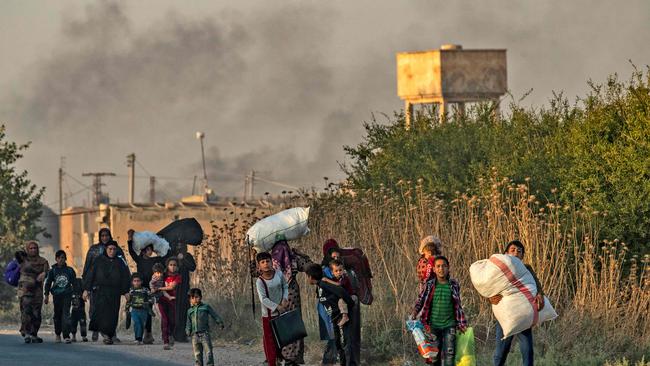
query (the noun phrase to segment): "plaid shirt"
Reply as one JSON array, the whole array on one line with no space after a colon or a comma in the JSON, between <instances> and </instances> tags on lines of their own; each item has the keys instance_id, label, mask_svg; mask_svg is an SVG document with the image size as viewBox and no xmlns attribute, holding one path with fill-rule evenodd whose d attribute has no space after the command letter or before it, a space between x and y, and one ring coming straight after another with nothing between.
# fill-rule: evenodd
<instances>
[{"instance_id":1,"label":"plaid shirt","mask_svg":"<svg viewBox=\"0 0 650 366\"><path fill-rule=\"evenodd\" d=\"M429 326L430 309L434 296L437 280L435 276L427 281L417 300L413 313L415 314L419 314L421 321L428 330L430 325ZM457 324L457 328L463 331L467 328L467 321L462 306L460 296L460 286L457 280L453 279L449 279L450 286Z\"/></svg>"}]
</instances>

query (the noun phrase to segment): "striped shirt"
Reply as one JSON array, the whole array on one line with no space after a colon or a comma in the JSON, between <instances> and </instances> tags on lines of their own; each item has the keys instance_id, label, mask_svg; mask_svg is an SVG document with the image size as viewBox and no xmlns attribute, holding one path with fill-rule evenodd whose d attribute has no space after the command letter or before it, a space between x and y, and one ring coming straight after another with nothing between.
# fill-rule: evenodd
<instances>
[{"instance_id":1,"label":"striped shirt","mask_svg":"<svg viewBox=\"0 0 650 366\"><path fill-rule=\"evenodd\" d=\"M438 283L433 298L430 308L430 324L431 328L442 329L456 326L456 324L454 305L452 298L451 289L449 283Z\"/></svg>"}]
</instances>

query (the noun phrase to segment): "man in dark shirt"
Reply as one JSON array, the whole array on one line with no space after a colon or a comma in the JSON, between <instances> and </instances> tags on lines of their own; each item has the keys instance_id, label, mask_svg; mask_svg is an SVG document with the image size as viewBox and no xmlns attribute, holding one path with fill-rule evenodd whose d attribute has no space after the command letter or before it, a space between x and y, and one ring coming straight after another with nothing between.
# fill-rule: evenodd
<instances>
[{"instance_id":1,"label":"man in dark shirt","mask_svg":"<svg viewBox=\"0 0 650 366\"><path fill-rule=\"evenodd\" d=\"M340 364L345 366L358 365L351 354L351 348L347 340L351 339L353 329L350 325L352 321L347 322L341 326L337 325L343 316L339 306L339 300L343 300L347 305L348 309L351 310L356 305L351 296L346 292L344 288L337 283L323 276L322 267L318 264L311 264L306 269L306 273L309 279L310 284L317 286L317 299L324 307L329 315L335 330L335 337L337 349L339 352ZM354 314L353 310L349 312L350 316Z\"/></svg>"}]
</instances>

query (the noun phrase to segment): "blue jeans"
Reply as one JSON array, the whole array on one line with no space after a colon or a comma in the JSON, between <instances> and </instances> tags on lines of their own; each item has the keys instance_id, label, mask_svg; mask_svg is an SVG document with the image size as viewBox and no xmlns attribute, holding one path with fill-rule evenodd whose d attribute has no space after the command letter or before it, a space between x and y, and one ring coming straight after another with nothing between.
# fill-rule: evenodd
<instances>
[{"instance_id":1,"label":"blue jeans","mask_svg":"<svg viewBox=\"0 0 650 366\"><path fill-rule=\"evenodd\" d=\"M434 365L451 366L455 366L455 355L456 333L456 329L455 326L440 329L438 328L431 328L432 339L435 345L439 349L439 353L437 357L433 362Z\"/></svg>"},{"instance_id":2,"label":"blue jeans","mask_svg":"<svg viewBox=\"0 0 650 366\"><path fill-rule=\"evenodd\" d=\"M135 340L139 341L143 341L143 334L145 325L149 314L147 309L131 309L131 317L135 334Z\"/></svg>"},{"instance_id":3,"label":"blue jeans","mask_svg":"<svg viewBox=\"0 0 650 366\"><path fill-rule=\"evenodd\" d=\"M533 366L534 357L532 329L528 329L520 333L514 335L502 340L503 336L503 330L497 321L495 330L496 336L496 346L493 358L495 366L504 366L512 344L513 338L517 338L519 342L519 346L522 357L522 364L525 366Z\"/></svg>"}]
</instances>

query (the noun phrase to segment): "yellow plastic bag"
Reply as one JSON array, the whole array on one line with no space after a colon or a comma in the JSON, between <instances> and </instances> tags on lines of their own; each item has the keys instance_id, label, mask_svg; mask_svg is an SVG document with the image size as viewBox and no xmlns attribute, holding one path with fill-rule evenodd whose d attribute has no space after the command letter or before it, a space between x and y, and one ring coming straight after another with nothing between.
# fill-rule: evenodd
<instances>
[{"instance_id":1,"label":"yellow plastic bag","mask_svg":"<svg viewBox=\"0 0 650 366\"><path fill-rule=\"evenodd\" d=\"M473 328L468 327L464 333L457 332L456 337L455 364L457 366L476 366L476 360L475 345Z\"/></svg>"}]
</instances>

